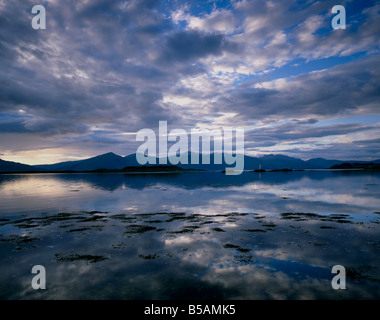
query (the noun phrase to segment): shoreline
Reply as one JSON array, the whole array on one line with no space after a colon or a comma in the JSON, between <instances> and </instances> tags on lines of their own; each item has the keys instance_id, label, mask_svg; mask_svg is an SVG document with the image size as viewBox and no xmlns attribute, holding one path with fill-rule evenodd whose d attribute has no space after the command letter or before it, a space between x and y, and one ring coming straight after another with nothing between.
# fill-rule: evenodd
<instances>
[{"instance_id":1,"label":"shoreline","mask_svg":"<svg viewBox=\"0 0 380 320\"><path fill-rule=\"evenodd\" d=\"M150 174L187 173L191 172L216 173L224 173L224 170L214 170L192 169L175 170L161 171L125 171L116 169L112 170L105 169L105 170L99 169L101 170L81 171L76 171L72 170L64 171L27 171L5 172L0 172L0 175L23 174L116 174ZM339 172L343 171L354 172L380 172L379 170L375 170L360 168L344 169L340 169L322 168L320 169L279 169L257 170L250 170L252 169L243 170L243 172L260 173L287 172L285 173L298 172L316 172L320 171L329 172Z\"/></svg>"}]
</instances>

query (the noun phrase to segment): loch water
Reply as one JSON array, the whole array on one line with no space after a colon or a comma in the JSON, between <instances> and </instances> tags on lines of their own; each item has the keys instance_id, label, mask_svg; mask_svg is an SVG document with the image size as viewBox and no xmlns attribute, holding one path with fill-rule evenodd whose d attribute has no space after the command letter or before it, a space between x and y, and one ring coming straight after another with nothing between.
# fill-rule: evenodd
<instances>
[{"instance_id":1,"label":"loch water","mask_svg":"<svg viewBox=\"0 0 380 320\"><path fill-rule=\"evenodd\" d=\"M310 170L286 172L244 172L240 175L230 176L220 172L196 172L128 174L118 173L6 174L0 175L0 299L153 299L263 299L380 299L380 173L358 171ZM34 276L31 272L34 265L42 265L46 271L46 289L33 290L31 283ZM334 265L344 266L346 273L346 289L334 289L331 283L335 275L331 272Z\"/></svg>"}]
</instances>

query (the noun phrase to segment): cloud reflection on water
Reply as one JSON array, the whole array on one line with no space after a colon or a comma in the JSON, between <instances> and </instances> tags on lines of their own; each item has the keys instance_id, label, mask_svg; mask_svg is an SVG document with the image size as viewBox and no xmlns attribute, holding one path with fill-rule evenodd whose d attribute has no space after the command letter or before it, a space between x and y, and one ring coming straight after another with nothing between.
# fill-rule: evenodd
<instances>
[{"instance_id":1,"label":"cloud reflection on water","mask_svg":"<svg viewBox=\"0 0 380 320\"><path fill-rule=\"evenodd\" d=\"M280 173L251 181L248 172L234 182L224 180L225 175L216 173L201 177L196 172L182 175L158 176L147 184L146 176L102 175L17 175L1 176L0 191L6 201L1 205L0 268L0 297L6 299L184 299L197 297L203 299L378 299L380 283L379 257L380 245L379 236L380 215L373 213L379 206L379 176L362 174L346 175L341 173L323 172L319 176L312 172L298 172L294 176ZM35 291L30 287L32 265L43 264L47 271L47 291ZM347 268L347 291L338 291L331 289L331 266L341 264ZM59 194L49 193L38 185L58 186ZM30 204L22 199L33 199L34 211L27 211ZM332 189L347 197L331 197ZM125 187L125 180L136 183L135 187ZM356 190L364 190L364 198L356 194ZM70 191L74 186L81 186L78 192ZM109 188L113 178L117 187ZM357 203L357 197L368 200ZM311 196L314 191L318 195L315 200ZM289 194L289 198L283 199L284 194ZM327 200L323 201L323 189ZM60 210L65 204L67 211ZM49 207L54 202L56 207ZM25 189L29 194L23 195Z\"/></svg>"}]
</instances>

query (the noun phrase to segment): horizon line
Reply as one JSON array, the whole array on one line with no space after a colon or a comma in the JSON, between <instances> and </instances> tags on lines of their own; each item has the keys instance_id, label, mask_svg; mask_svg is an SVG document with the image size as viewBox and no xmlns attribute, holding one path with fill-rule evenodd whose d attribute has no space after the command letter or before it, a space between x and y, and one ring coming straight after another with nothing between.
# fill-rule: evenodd
<instances>
[{"instance_id":1,"label":"horizon line","mask_svg":"<svg viewBox=\"0 0 380 320\"><path fill-rule=\"evenodd\" d=\"M305 161L316 159L321 159L329 161L353 162L357 161L364 162L368 162L380 160L380 158L372 157L372 160L352 160L354 159L347 160L343 160L336 158L337 159L328 158L324 158L319 156L310 158L301 158L295 157L280 153L271 153L253 156L248 154L247 155L244 151L243 155L249 157L258 159L267 156L282 156L286 157L300 160ZM66 160L55 162L50 163L34 164L29 164L25 162L22 162L10 160L6 160L0 157L0 160L5 161L33 166L53 165L58 163L73 162L82 161L102 156L109 154L112 154L124 158L130 156L138 154L136 153L132 153L125 155L121 155L111 151L104 153L75 160ZM167 157L168 159L169 155L163 156L156 155L154 158L158 159L163 158ZM223 151L214 152L205 153L211 155L213 154L224 153ZM180 154L191 154L193 151L187 151ZM237 155L242 153L233 152L230 154ZM195 152L202 156L204 154L201 152Z\"/></svg>"}]
</instances>

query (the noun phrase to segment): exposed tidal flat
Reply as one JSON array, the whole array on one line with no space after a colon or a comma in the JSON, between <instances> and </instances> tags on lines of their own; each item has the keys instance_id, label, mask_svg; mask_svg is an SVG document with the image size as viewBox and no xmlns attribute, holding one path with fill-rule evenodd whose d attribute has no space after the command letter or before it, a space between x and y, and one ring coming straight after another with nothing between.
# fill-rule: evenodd
<instances>
[{"instance_id":1,"label":"exposed tidal flat","mask_svg":"<svg viewBox=\"0 0 380 320\"><path fill-rule=\"evenodd\" d=\"M343 171L307 171L302 172L245 172L239 176L229 176L216 172L193 172L131 175L119 174L12 174L0 176L0 299L194 299L317 299L380 299L380 175L376 173ZM34 290L31 285L33 265L43 265L46 270L46 290ZM333 265L343 265L346 270L346 290L334 290L331 285Z\"/></svg>"}]
</instances>

